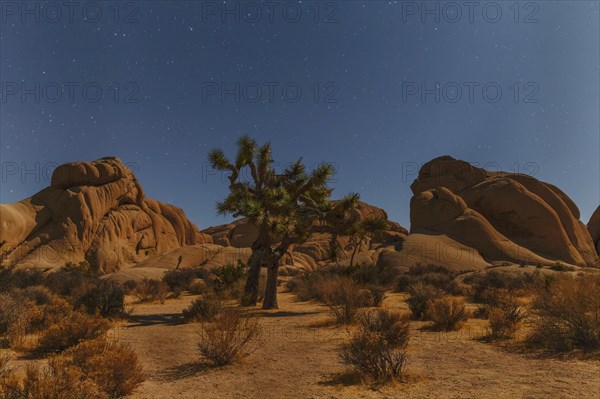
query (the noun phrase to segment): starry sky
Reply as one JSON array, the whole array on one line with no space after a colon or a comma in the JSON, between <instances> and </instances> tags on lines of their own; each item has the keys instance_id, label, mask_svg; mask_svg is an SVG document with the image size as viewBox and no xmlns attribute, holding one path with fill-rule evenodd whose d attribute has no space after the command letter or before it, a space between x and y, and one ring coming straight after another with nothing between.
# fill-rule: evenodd
<instances>
[{"instance_id":1,"label":"starry sky","mask_svg":"<svg viewBox=\"0 0 600 399\"><path fill-rule=\"evenodd\" d=\"M368 1L240 2L162 0L80 2L78 8L45 1L0 1L0 53L0 154L2 167L0 202L9 204L31 195L49 184L52 169L60 163L118 156L134 170L149 197L177 205L201 228L224 223L229 219L215 215L215 202L227 194L227 179L209 169L207 153L216 146L233 155L235 141L242 133L272 144L275 159L283 166L301 156L309 167L323 160L335 164L334 197L357 191L363 200L386 209L391 219L409 227L410 185L420 165L437 156L448 154L488 169L527 173L561 187L578 205L585 223L600 201L600 119L599 3L595 1L553 1L481 3L474 9L431 0L423 10L421 2Z\"/></svg>"}]
</instances>

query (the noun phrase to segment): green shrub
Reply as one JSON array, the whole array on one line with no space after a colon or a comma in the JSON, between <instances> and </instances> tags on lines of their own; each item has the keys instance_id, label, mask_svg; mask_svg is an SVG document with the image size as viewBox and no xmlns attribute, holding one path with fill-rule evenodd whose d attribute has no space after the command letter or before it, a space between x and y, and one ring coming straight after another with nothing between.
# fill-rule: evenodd
<instances>
[{"instance_id":1,"label":"green shrub","mask_svg":"<svg viewBox=\"0 0 600 399\"><path fill-rule=\"evenodd\" d=\"M215 273L215 279L210 280L210 284L216 292L221 292L231 288L237 283L243 279L246 274L246 266L242 261L238 261L236 265L231 264L227 264L219 268Z\"/></svg>"}]
</instances>

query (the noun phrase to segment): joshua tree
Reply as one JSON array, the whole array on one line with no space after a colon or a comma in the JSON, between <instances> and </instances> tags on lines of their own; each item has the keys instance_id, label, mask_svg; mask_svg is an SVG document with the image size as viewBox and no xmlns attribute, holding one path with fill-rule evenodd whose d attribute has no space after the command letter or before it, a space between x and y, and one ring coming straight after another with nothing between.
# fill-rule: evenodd
<instances>
[{"instance_id":1,"label":"joshua tree","mask_svg":"<svg viewBox=\"0 0 600 399\"><path fill-rule=\"evenodd\" d=\"M258 230L258 237L252 245L252 253L248 262L249 271L242 301L242 306L255 306L258 298L258 285L261 267L268 267L267 283L263 305L265 309L277 308L277 277L280 260L289 250L290 246L306 239L315 221L323 217L329 206L328 201L332 191L327 184L333 172L333 167L325 162L308 174L300 159L279 174L274 170L270 143L257 147L256 142L247 136L243 136L237 141L238 151L234 162L230 161L220 149L211 150L209 158L213 168L222 171L229 171L230 193L223 201L217 204L218 214L230 214L236 217L244 216ZM242 180L241 174L243 170L249 171L251 177L246 181Z\"/></svg>"},{"instance_id":2,"label":"joshua tree","mask_svg":"<svg viewBox=\"0 0 600 399\"><path fill-rule=\"evenodd\" d=\"M338 242L339 235L350 235L355 225L358 221L358 216L354 210L358 207L359 194L354 193L346 196L342 199L338 201L331 201L330 206L325 215L324 220L325 225L324 229L331 234L329 249L329 258L334 262L338 260L340 254L346 256Z\"/></svg>"},{"instance_id":3,"label":"joshua tree","mask_svg":"<svg viewBox=\"0 0 600 399\"><path fill-rule=\"evenodd\" d=\"M369 239L375 238L388 228L388 224L385 219L381 218L369 217L355 223L349 230L348 234L350 237L350 244L347 246L353 250L350 261L350 266L353 266L355 256L362 246Z\"/></svg>"}]
</instances>

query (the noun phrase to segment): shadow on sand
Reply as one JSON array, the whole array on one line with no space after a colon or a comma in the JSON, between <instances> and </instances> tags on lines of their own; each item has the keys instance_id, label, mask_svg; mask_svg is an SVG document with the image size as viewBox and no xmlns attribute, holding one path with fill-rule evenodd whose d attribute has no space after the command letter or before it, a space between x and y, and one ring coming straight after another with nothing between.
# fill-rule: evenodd
<instances>
[{"instance_id":1,"label":"shadow on sand","mask_svg":"<svg viewBox=\"0 0 600 399\"><path fill-rule=\"evenodd\" d=\"M182 324L184 323L184 321L182 313L173 313L169 314L160 314L142 315L138 315L130 316L129 320L134 324L128 326L129 328L150 326L157 325L168 325L170 326Z\"/></svg>"},{"instance_id":2,"label":"shadow on sand","mask_svg":"<svg viewBox=\"0 0 600 399\"><path fill-rule=\"evenodd\" d=\"M216 366L214 366L207 363L195 362L191 362L189 363L181 364L170 368L159 374L158 377L159 380L168 381L173 381L191 378L209 370L219 368Z\"/></svg>"}]
</instances>

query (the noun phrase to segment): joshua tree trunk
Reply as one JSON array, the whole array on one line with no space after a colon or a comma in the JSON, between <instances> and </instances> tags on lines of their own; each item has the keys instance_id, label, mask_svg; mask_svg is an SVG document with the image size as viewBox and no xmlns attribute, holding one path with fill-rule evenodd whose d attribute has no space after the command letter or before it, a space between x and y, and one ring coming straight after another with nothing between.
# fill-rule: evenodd
<instances>
[{"instance_id":1,"label":"joshua tree trunk","mask_svg":"<svg viewBox=\"0 0 600 399\"><path fill-rule=\"evenodd\" d=\"M278 261L272 265L268 268L267 277L266 289L263 304L263 309L278 309L277 294L277 283L279 263Z\"/></svg>"},{"instance_id":2,"label":"joshua tree trunk","mask_svg":"<svg viewBox=\"0 0 600 399\"><path fill-rule=\"evenodd\" d=\"M261 269L262 263L263 263L264 249L253 246L251 255L248 261L248 265L249 267L247 279L243 295L242 294L241 305L247 307L256 305L258 298L258 292Z\"/></svg>"},{"instance_id":3,"label":"joshua tree trunk","mask_svg":"<svg viewBox=\"0 0 600 399\"><path fill-rule=\"evenodd\" d=\"M357 252L360 248L362 245L362 243L358 243L358 244L354 246L350 261L350 267L353 267L354 263L354 259Z\"/></svg>"}]
</instances>

